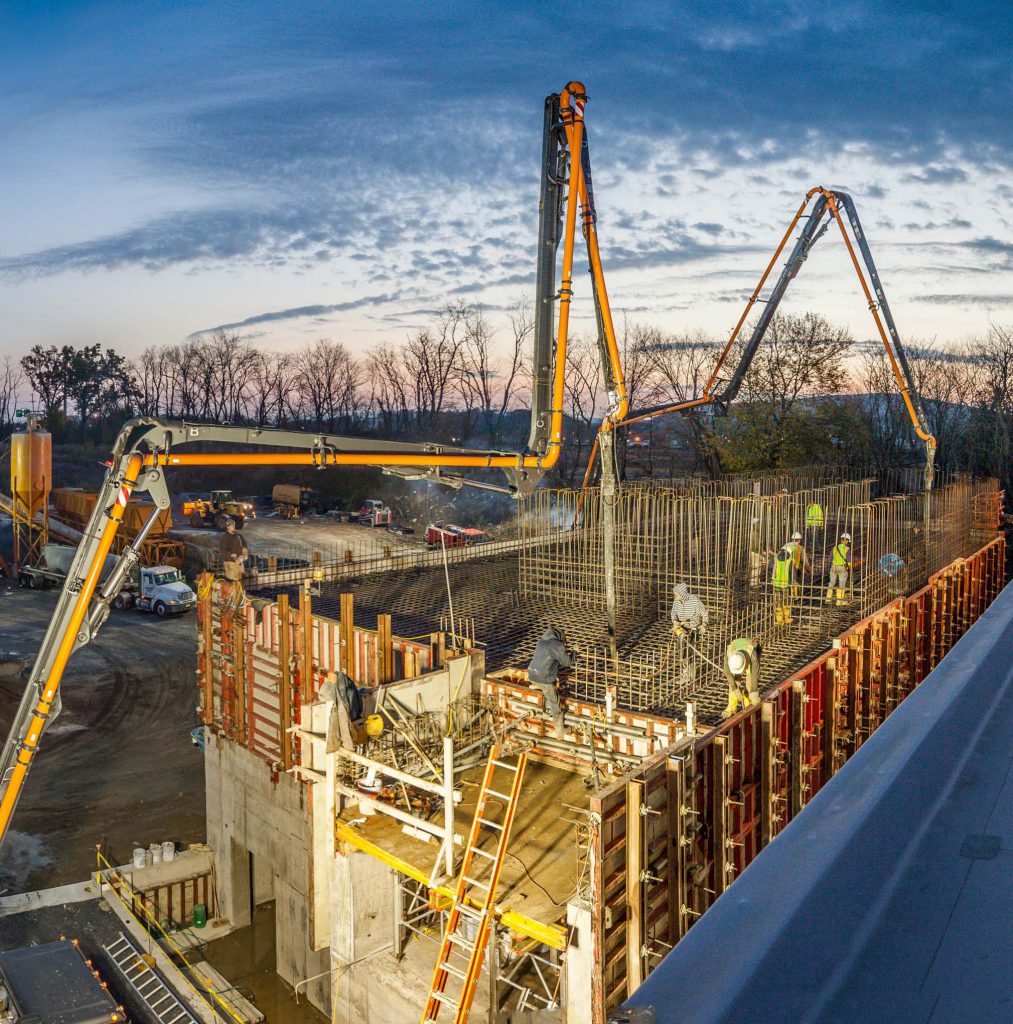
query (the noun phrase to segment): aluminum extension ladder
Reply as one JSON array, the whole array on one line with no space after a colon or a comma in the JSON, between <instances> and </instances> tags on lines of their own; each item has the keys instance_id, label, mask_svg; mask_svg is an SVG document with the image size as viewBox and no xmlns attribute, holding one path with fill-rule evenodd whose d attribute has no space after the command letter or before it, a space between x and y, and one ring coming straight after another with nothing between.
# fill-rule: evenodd
<instances>
[{"instance_id":1,"label":"aluminum extension ladder","mask_svg":"<svg viewBox=\"0 0 1013 1024\"><path fill-rule=\"evenodd\" d=\"M200 1024L200 1022L164 982L157 972L142 959L142 954L128 937L122 931L116 940L103 947L129 985L160 1024Z\"/></svg>"},{"instance_id":2,"label":"aluminum extension ladder","mask_svg":"<svg viewBox=\"0 0 1013 1024\"><path fill-rule=\"evenodd\" d=\"M464 1024L468 1021L478 980L484 961L495 905L496 891L519 798L527 755L522 752L513 764L499 759L499 746L493 745L490 750L458 878L456 891L437 959L432 985L420 1024L428 1024L437 1021L441 1008L447 1005L454 1013L453 1024ZM495 853L479 848L478 841L483 827L493 830L497 836ZM486 817L486 802L491 798L505 803L503 818L497 822ZM512 776L508 793L492 787L497 769ZM467 903L467 896L472 889L482 894L477 907ZM464 921L474 926L474 937L470 938L459 929ZM467 967L462 971L452 961L456 954L459 965L467 954ZM452 979L460 985L455 986L456 998L447 992ZM488 866L488 873L481 879L473 877Z\"/></svg>"}]
</instances>

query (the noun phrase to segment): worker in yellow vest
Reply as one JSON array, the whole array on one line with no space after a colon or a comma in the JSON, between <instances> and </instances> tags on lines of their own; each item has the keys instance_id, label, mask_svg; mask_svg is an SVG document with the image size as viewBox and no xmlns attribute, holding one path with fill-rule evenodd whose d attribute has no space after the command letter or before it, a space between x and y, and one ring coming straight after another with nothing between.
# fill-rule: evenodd
<instances>
[{"instance_id":1,"label":"worker in yellow vest","mask_svg":"<svg viewBox=\"0 0 1013 1024\"><path fill-rule=\"evenodd\" d=\"M802 543L801 532L795 531L788 542L775 555L773 571L771 582L775 592L775 622L780 625L789 624L793 621L792 612L792 604L797 592L798 582L802 573L810 568L809 558Z\"/></svg>"},{"instance_id":2,"label":"worker in yellow vest","mask_svg":"<svg viewBox=\"0 0 1013 1024\"><path fill-rule=\"evenodd\" d=\"M813 502L808 506L806 518L806 527L809 529L823 528L825 519L822 507L818 502Z\"/></svg>"},{"instance_id":3,"label":"worker in yellow vest","mask_svg":"<svg viewBox=\"0 0 1013 1024\"><path fill-rule=\"evenodd\" d=\"M849 533L845 532L840 535L839 542L833 547L829 579L825 597L825 604L830 604L835 597L837 607L844 607L848 604L846 590L849 580L851 565L851 537Z\"/></svg>"}]
</instances>

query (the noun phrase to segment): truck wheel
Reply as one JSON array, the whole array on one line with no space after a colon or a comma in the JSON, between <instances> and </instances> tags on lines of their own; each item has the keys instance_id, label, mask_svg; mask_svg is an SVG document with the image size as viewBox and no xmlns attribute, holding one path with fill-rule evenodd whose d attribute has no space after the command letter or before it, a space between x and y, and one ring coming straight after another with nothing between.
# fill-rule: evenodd
<instances>
[{"instance_id":1,"label":"truck wheel","mask_svg":"<svg viewBox=\"0 0 1013 1024\"><path fill-rule=\"evenodd\" d=\"M198 512L194 511L190 515L189 519L191 527L198 528L202 527L203 523L203 519Z\"/></svg>"},{"instance_id":2,"label":"truck wheel","mask_svg":"<svg viewBox=\"0 0 1013 1024\"><path fill-rule=\"evenodd\" d=\"M126 610L131 606L132 602L129 596L123 592L119 592L112 601L113 607L117 610Z\"/></svg>"},{"instance_id":3,"label":"truck wheel","mask_svg":"<svg viewBox=\"0 0 1013 1024\"><path fill-rule=\"evenodd\" d=\"M40 585L39 578L33 574L28 576L28 587L33 590L39 589Z\"/></svg>"},{"instance_id":4,"label":"truck wheel","mask_svg":"<svg viewBox=\"0 0 1013 1024\"><path fill-rule=\"evenodd\" d=\"M167 607L163 602L159 601L154 606L153 610L158 617L163 618L167 615Z\"/></svg>"}]
</instances>

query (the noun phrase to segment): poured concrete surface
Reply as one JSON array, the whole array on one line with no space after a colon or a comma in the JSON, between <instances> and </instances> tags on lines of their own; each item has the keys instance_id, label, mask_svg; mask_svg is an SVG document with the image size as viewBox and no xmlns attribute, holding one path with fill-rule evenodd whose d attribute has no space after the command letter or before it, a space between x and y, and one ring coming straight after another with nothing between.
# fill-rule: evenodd
<instances>
[{"instance_id":1,"label":"poured concrete surface","mask_svg":"<svg viewBox=\"0 0 1013 1024\"><path fill-rule=\"evenodd\" d=\"M196 621L193 613L163 620L133 611L113 613L94 642L72 655L62 687L63 711L44 736L0 857L0 888L21 891L78 882L95 868L95 844L102 843L113 863L129 862L132 847L168 840L202 842L205 834L203 758L190 742L190 730L196 726ZM23 590L4 581L0 585L0 652L6 658L34 658L56 602L56 593ZM16 673L0 673L0 727L5 737L24 685Z\"/></svg>"},{"instance_id":2,"label":"poured concrete surface","mask_svg":"<svg viewBox=\"0 0 1013 1024\"><path fill-rule=\"evenodd\" d=\"M588 809L588 792L583 776L548 763L529 759L497 892L497 905L501 910L515 912L544 924L552 924L565 917L567 900L572 899L578 882L578 853L575 831L583 816L577 808ZM405 833L401 823L379 813L354 826L366 839L428 875L434 869L439 845ZM460 781L465 795L455 814L455 832L466 839L474 816L475 802L484 767L477 767L461 774ZM481 834L480 847L494 851L497 837L488 828ZM490 799L489 814L494 821L502 818L502 802ZM350 806L340 816L347 822L358 818L358 807Z\"/></svg>"}]
</instances>

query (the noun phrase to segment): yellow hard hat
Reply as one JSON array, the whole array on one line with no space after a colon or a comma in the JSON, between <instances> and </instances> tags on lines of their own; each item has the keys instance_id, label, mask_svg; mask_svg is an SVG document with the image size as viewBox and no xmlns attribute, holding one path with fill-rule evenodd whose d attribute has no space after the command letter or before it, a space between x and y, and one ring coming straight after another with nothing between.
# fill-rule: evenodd
<instances>
[{"instance_id":1,"label":"yellow hard hat","mask_svg":"<svg viewBox=\"0 0 1013 1024\"><path fill-rule=\"evenodd\" d=\"M364 725L367 736L371 738L377 738L383 733L384 725L382 716L378 714L371 714L366 717L364 721Z\"/></svg>"}]
</instances>

